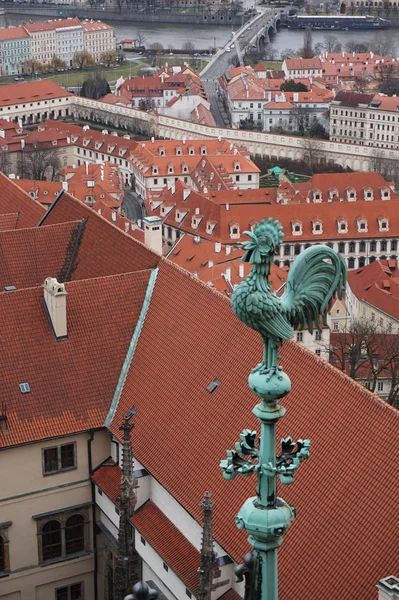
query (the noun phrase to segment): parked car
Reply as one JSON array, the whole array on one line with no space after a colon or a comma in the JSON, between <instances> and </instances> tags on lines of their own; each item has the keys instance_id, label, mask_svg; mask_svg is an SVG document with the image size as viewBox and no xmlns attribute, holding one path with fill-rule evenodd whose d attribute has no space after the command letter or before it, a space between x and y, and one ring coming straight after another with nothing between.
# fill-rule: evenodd
<instances>
[{"instance_id":1,"label":"parked car","mask_svg":"<svg viewBox=\"0 0 399 600\"><path fill-rule=\"evenodd\" d=\"M225 50L225 52L230 52L231 51L230 47L227 47Z\"/></svg>"}]
</instances>

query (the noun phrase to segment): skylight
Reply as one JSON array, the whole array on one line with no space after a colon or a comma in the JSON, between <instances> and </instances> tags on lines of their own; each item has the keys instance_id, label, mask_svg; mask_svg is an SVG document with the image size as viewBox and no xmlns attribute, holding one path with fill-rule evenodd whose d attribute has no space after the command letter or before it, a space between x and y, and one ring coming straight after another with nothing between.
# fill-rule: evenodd
<instances>
[{"instance_id":1,"label":"skylight","mask_svg":"<svg viewBox=\"0 0 399 600\"><path fill-rule=\"evenodd\" d=\"M206 390L210 393L213 393L220 384L222 382L218 379L216 378L207 386Z\"/></svg>"},{"instance_id":2,"label":"skylight","mask_svg":"<svg viewBox=\"0 0 399 600\"><path fill-rule=\"evenodd\" d=\"M22 394L29 393L31 392L29 383L25 382L19 384L19 387Z\"/></svg>"}]
</instances>

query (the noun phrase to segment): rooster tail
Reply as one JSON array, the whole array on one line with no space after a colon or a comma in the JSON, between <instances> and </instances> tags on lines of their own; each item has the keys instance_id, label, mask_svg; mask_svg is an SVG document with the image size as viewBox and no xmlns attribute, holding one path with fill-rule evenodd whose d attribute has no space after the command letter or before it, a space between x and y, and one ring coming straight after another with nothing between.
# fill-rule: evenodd
<instances>
[{"instance_id":1,"label":"rooster tail","mask_svg":"<svg viewBox=\"0 0 399 600\"><path fill-rule=\"evenodd\" d=\"M346 283L346 264L342 257L327 246L317 245L309 248L299 255L290 270L287 281L286 290L281 299L293 326L307 326L311 333L315 324L320 330L320 315L325 325L327 321L327 313L331 306L335 296L342 299L342 290Z\"/></svg>"}]
</instances>

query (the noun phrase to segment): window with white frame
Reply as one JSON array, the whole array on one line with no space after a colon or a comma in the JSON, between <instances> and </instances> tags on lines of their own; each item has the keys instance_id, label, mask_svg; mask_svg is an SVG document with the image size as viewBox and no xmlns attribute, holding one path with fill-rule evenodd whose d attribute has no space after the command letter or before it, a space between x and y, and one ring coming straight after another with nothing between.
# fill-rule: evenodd
<instances>
[{"instance_id":1,"label":"window with white frame","mask_svg":"<svg viewBox=\"0 0 399 600\"><path fill-rule=\"evenodd\" d=\"M312 233L317 235L323 233L322 225L321 221L315 221L313 222L312 223Z\"/></svg>"},{"instance_id":2,"label":"window with white frame","mask_svg":"<svg viewBox=\"0 0 399 600\"><path fill-rule=\"evenodd\" d=\"M302 223L301 223L298 221L292 223L292 231L293 235L301 235L302 233Z\"/></svg>"},{"instance_id":3,"label":"window with white frame","mask_svg":"<svg viewBox=\"0 0 399 600\"><path fill-rule=\"evenodd\" d=\"M339 330L339 326L338 322L333 322L333 331L337 331Z\"/></svg>"},{"instance_id":4,"label":"window with white frame","mask_svg":"<svg viewBox=\"0 0 399 600\"><path fill-rule=\"evenodd\" d=\"M357 222L357 226L358 232L367 232L368 230L367 225L367 221L364 219L358 219Z\"/></svg>"},{"instance_id":5,"label":"window with white frame","mask_svg":"<svg viewBox=\"0 0 399 600\"><path fill-rule=\"evenodd\" d=\"M297 332L296 337L296 341L299 342L303 342L303 332Z\"/></svg>"},{"instance_id":6,"label":"window with white frame","mask_svg":"<svg viewBox=\"0 0 399 600\"><path fill-rule=\"evenodd\" d=\"M378 381L377 384L377 391L380 392L384 391L384 382L382 381Z\"/></svg>"},{"instance_id":7,"label":"window with white frame","mask_svg":"<svg viewBox=\"0 0 399 600\"><path fill-rule=\"evenodd\" d=\"M348 228L347 221L345 220L341 220L339 221L338 222L338 232L341 233L346 233L348 232Z\"/></svg>"}]
</instances>

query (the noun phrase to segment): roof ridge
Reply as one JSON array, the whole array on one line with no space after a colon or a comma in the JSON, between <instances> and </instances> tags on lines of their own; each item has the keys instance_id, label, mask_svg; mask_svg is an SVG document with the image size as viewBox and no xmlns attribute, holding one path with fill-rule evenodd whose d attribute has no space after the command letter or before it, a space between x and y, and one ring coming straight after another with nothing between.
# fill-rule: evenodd
<instances>
[{"instance_id":1,"label":"roof ridge","mask_svg":"<svg viewBox=\"0 0 399 600\"><path fill-rule=\"evenodd\" d=\"M151 273L148 283L146 292L138 320L131 339L115 390L115 392L110 407L103 425L109 428L115 415L126 380L127 376L141 332L148 310L158 274L159 269L157 266Z\"/></svg>"}]
</instances>

